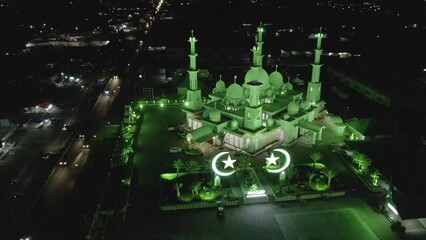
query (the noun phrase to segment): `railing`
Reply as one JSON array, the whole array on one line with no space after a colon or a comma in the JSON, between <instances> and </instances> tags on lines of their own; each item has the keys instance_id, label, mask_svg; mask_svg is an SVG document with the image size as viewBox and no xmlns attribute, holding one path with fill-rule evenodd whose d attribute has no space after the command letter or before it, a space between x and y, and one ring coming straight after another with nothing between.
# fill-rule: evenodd
<instances>
[{"instance_id":1,"label":"railing","mask_svg":"<svg viewBox=\"0 0 426 240\"><path fill-rule=\"evenodd\" d=\"M280 197L275 196L275 202L286 201L305 200L312 199L316 199L333 197L337 197L344 196L346 193L346 191L335 191L331 192L316 193L308 194L288 194L284 196L280 196Z\"/></svg>"},{"instance_id":2,"label":"railing","mask_svg":"<svg viewBox=\"0 0 426 240\"><path fill-rule=\"evenodd\" d=\"M207 208L212 208L217 207L217 203L215 202L193 202L195 203L190 203L171 205L160 205L160 209L163 211L167 211L180 210L188 209ZM235 206L239 204L239 202L238 200L235 200L231 201L221 201L224 207L225 206Z\"/></svg>"}]
</instances>

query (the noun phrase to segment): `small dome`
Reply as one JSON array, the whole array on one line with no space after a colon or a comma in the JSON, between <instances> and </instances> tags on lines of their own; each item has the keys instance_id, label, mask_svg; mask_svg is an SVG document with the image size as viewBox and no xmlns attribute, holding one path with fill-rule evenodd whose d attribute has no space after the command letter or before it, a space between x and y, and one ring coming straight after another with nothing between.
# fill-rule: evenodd
<instances>
[{"instance_id":1,"label":"small dome","mask_svg":"<svg viewBox=\"0 0 426 240\"><path fill-rule=\"evenodd\" d=\"M249 90L244 90L244 97L247 98L248 98L250 94Z\"/></svg>"},{"instance_id":2,"label":"small dome","mask_svg":"<svg viewBox=\"0 0 426 240\"><path fill-rule=\"evenodd\" d=\"M284 85L286 85L286 89L291 90L293 90L293 85L289 82L288 82Z\"/></svg>"},{"instance_id":3,"label":"small dome","mask_svg":"<svg viewBox=\"0 0 426 240\"><path fill-rule=\"evenodd\" d=\"M266 90L266 95L267 97L271 97L273 95L273 91L271 89L267 89L269 90Z\"/></svg>"},{"instance_id":4,"label":"small dome","mask_svg":"<svg viewBox=\"0 0 426 240\"><path fill-rule=\"evenodd\" d=\"M293 101L289 103L287 108L288 114L293 115L298 113L299 109L299 104Z\"/></svg>"},{"instance_id":5,"label":"small dome","mask_svg":"<svg viewBox=\"0 0 426 240\"><path fill-rule=\"evenodd\" d=\"M203 117L205 118L209 117L210 110L207 109L203 111Z\"/></svg>"},{"instance_id":6,"label":"small dome","mask_svg":"<svg viewBox=\"0 0 426 240\"><path fill-rule=\"evenodd\" d=\"M267 126L270 127L272 127L274 124L274 119L272 118L268 118L267 122Z\"/></svg>"},{"instance_id":7,"label":"small dome","mask_svg":"<svg viewBox=\"0 0 426 240\"><path fill-rule=\"evenodd\" d=\"M224 80L223 82L221 75L220 78L216 83L215 87L215 91L220 92L226 91L226 88Z\"/></svg>"},{"instance_id":8,"label":"small dome","mask_svg":"<svg viewBox=\"0 0 426 240\"><path fill-rule=\"evenodd\" d=\"M254 81L256 81L256 80L263 83L265 86L269 85L269 76L268 74L263 68L259 67L251 67L251 69L246 73L244 82L247 83Z\"/></svg>"},{"instance_id":9,"label":"small dome","mask_svg":"<svg viewBox=\"0 0 426 240\"><path fill-rule=\"evenodd\" d=\"M272 72L269 76L269 80L270 84L275 86L279 86L283 84L283 77L281 73L277 71Z\"/></svg>"},{"instance_id":10,"label":"small dome","mask_svg":"<svg viewBox=\"0 0 426 240\"><path fill-rule=\"evenodd\" d=\"M220 80L218 82L217 80L215 87L217 91L225 91L226 89L224 81Z\"/></svg>"},{"instance_id":11,"label":"small dome","mask_svg":"<svg viewBox=\"0 0 426 240\"><path fill-rule=\"evenodd\" d=\"M238 84L237 83L233 83L227 88L226 93L226 98L231 99L242 99L244 96L243 92L243 88Z\"/></svg>"},{"instance_id":12,"label":"small dome","mask_svg":"<svg viewBox=\"0 0 426 240\"><path fill-rule=\"evenodd\" d=\"M221 118L221 114L219 110L215 109L212 109L209 114L209 117L210 121L215 122L220 122Z\"/></svg>"},{"instance_id":13,"label":"small dome","mask_svg":"<svg viewBox=\"0 0 426 240\"><path fill-rule=\"evenodd\" d=\"M238 121L234 119L230 122L230 125L231 129L237 129L238 127Z\"/></svg>"},{"instance_id":14,"label":"small dome","mask_svg":"<svg viewBox=\"0 0 426 240\"><path fill-rule=\"evenodd\" d=\"M285 120L290 119L288 118L290 117L287 113L283 115L283 119Z\"/></svg>"},{"instance_id":15,"label":"small dome","mask_svg":"<svg viewBox=\"0 0 426 240\"><path fill-rule=\"evenodd\" d=\"M301 108L305 110L309 110L311 106L311 103L308 101L303 101L301 104Z\"/></svg>"}]
</instances>

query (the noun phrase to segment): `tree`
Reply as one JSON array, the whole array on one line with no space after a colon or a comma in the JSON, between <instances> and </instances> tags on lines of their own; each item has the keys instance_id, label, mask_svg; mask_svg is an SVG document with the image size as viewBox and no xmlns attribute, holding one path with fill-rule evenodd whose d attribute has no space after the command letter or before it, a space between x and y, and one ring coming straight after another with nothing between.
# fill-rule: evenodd
<instances>
[{"instance_id":1,"label":"tree","mask_svg":"<svg viewBox=\"0 0 426 240\"><path fill-rule=\"evenodd\" d=\"M327 185L329 189L331 185L331 180L336 176L338 172L334 169L328 168L324 169L323 168L323 173L327 178L328 180Z\"/></svg>"},{"instance_id":2,"label":"tree","mask_svg":"<svg viewBox=\"0 0 426 240\"><path fill-rule=\"evenodd\" d=\"M353 157L352 155L353 162L357 165L358 169L359 172L362 173L366 171L371 165L371 160L368 156L363 153L359 152L354 152Z\"/></svg>"},{"instance_id":3,"label":"tree","mask_svg":"<svg viewBox=\"0 0 426 240\"><path fill-rule=\"evenodd\" d=\"M194 196L198 196L199 194L199 192L201 188L202 182L200 181L198 182L193 185L192 191L192 195Z\"/></svg>"},{"instance_id":4,"label":"tree","mask_svg":"<svg viewBox=\"0 0 426 240\"><path fill-rule=\"evenodd\" d=\"M285 170L288 183L291 184L292 181L294 177L298 174L299 170L293 165L295 164L290 164L288 168Z\"/></svg>"},{"instance_id":5,"label":"tree","mask_svg":"<svg viewBox=\"0 0 426 240\"><path fill-rule=\"evenodd\" d=\"M313 162L313 167L316 168L316 164L323 158L323 155L319 152L314 152L309 155Z\"/></svg>"},{"instance_id":6,"label":"tree","mask_svg":"<svg viewBox=\"0 0 426 240\"><path fill-rule=\"evenodd\" d=\"M202 165L202 168L203 172L212 172L212 166L211 168L212 162L213 159L211 158L207 158L205 159L204 160L204 161Z\"/></svg>"},{"instance_id":7,"label":"tree","mask_svg":"<svg viewBox=\"0 0 426 240\"><path fill-rule=\"evenodd\" d=\"M133 148L130 146L128 146L124 148L122 152L123 156L127 155L134 152Z\"/></svg>"},{"instance_id":8,"label":"tree","mask_svg":"<svg viewBox=\"0 0 426 240\"><path fill-rule=\"evenodd\" d=\"M200 166L199 162L198 162L194 160L190 160L185 166L186 170L191 173L197 173L201 170L201 166Z\"/></svg>"},{"instance_id":9,"label":"tree","mask_svg":"<svg viewBox=\"0 0 426 240\"><path fill-rule=\"evenodd\" d=\"M250 156L246 155L241 155L241 156L236 159L238 159L237 164L238 162L238 170L246 171L251 168L251 162L250 164L251 160L252 160Z\"/></svg>"},{"instance_id":10,"label":"tree","mask_svg":"<svg viewBox=\"0 0 426 240\"><path fill-rule=\"evenodd\" d=\"M203 163L202 166L202 168L203 172L210 173L210 177L209 182L214 176L214 172L212 168L212 162L213 158L206 158Z\"/></svg>"},{"instance_id":11,"label":"tree","mask_svg":"<svg viewBox=\"0 0 426 240\"><path fill-rule=\"evenodd\" d=\"M316 172L314 171L308 171L307 174L307 176L309 180L308 184L311 188L312 184L312 179L316 176Z\"/></svg>"},{"instance_id":12,"label":"tree","mask_svg":"<svg viewBox=\"0 0 426 240\"><path fill-rule=\"evenodd\" d=\"M372 178L372 185L374 186L378 186L378 182L380 177L380 172L377 170L376 170L370 175Z\"/></svg>"},{"instance_id":13,"label":"tree","mask_svg":"<svg viewBox=\"0 0 426 240\"><path fill-rule=\"evenodd\" d=\"M222 149L225 142L226 136L227 138L227 133L224 131L220 131L218 134L218 138L220 141L220 146Z\"/></svg>"},{"instance_id":14,"label":"tree","mask_svg":"<svg viewBox=\"0 0 426 240\"><path fill-rule=\"evenodd\" d=\"M175 183L174 187L176 191L177 197L179 199L181 195L180 193L180 189L184 186L183 185L182 183Z\"/></svg>"},{"instance_id":15,"label":"tree","mask_svg":"<svg viewBox=\"0 0 426 240\"><path fill-rule=\"evenodd\" d=\"M180 171L184 166L184 164L182 160L180 159L178 159L174 161L173 166L176 170L176 178L178 178Z\"/></svg>"}]
</instances>

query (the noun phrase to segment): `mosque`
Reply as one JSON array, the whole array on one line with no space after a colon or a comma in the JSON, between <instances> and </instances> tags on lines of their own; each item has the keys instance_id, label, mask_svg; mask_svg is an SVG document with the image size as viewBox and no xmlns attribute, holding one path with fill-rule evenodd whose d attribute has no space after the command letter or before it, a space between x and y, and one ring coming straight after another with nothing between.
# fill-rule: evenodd
<instances>
[{"instance_id":1,"label":"mosque","mask_svg":"<svg viewBox=\"0 0 426 240\"><path fill-rule=\"evenodd\" d=\"M317 41L311 79L307 87L306 96L301 91L294 89L290 82L284 82L282 74L277 69L269 74L262 68L263 56L262 48L264 28L261 24L257 29L256 45L251 49L253 56L253 64L245 75L243 84L239 84L236 75L232 84L227 87L220 77L211 93L207 102L202 101L201 91L198 82L198 71L196 63L197 54L195 47L197 40L193 35L189 38L190 47L188 76L189 80L189 86L186 93L186 100L183 110L186 114L186 126L190 131L187 135L188 141L202 149L206 142L215 145L221 145L219 135L225 133L224 143L227 147L250 154L255 154L269 146L276 144L291 145L303 136L312 144L321 139L324 126L314 121L319 117L325 106L325 102L321 98L320 70L322 65L320 61L322 52L321 41L324 36L321 31L316 35Z\"/></svg>"}]
</instances>

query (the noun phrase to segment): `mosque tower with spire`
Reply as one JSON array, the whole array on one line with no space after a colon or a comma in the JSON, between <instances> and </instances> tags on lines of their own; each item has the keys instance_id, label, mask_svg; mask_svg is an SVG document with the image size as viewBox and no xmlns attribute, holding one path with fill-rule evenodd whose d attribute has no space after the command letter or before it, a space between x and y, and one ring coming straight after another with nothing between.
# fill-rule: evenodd
<instances>
[{"instance_id":1,"label":"mosque tower with spire","mask_svg":"<svg viewBox=\"0 0 426 240\"><path fill-rule=\"evenodd\" d=\"M315 54L314 63L310 64L312 65L312 73L311 80L308 84L307 92L306 96L306 100L315 106L320 100L321 92L320 72L321 70L322 64L320 63L320 59L322 54L321 43L323 37L324 39L324 36L320 28L320 32L316 34L317 40L317 45L315 50L314 48Z\"/></svg>"},{"instance_id":2,"label":"mosque tower with spire","mask_svg":"<svg viewBox=\"0 0 426 240\"><path fill-rule=\"evenodd\" d=\"M189 69L187 70L189 79L189 87L187 90L187 97L185 107L186 110L189 110L195 112L201 110L203 104L201 96L201 89L199 88L198 81L198 74L199 70L197 69L196 62L196 58L198 54L197 54L195 49L195 45L197 41L193 34L193 29L191 32L191 36L188 41L190 44L190 54L188 55L190 60Z\"/></svg>"}]
</instances>

